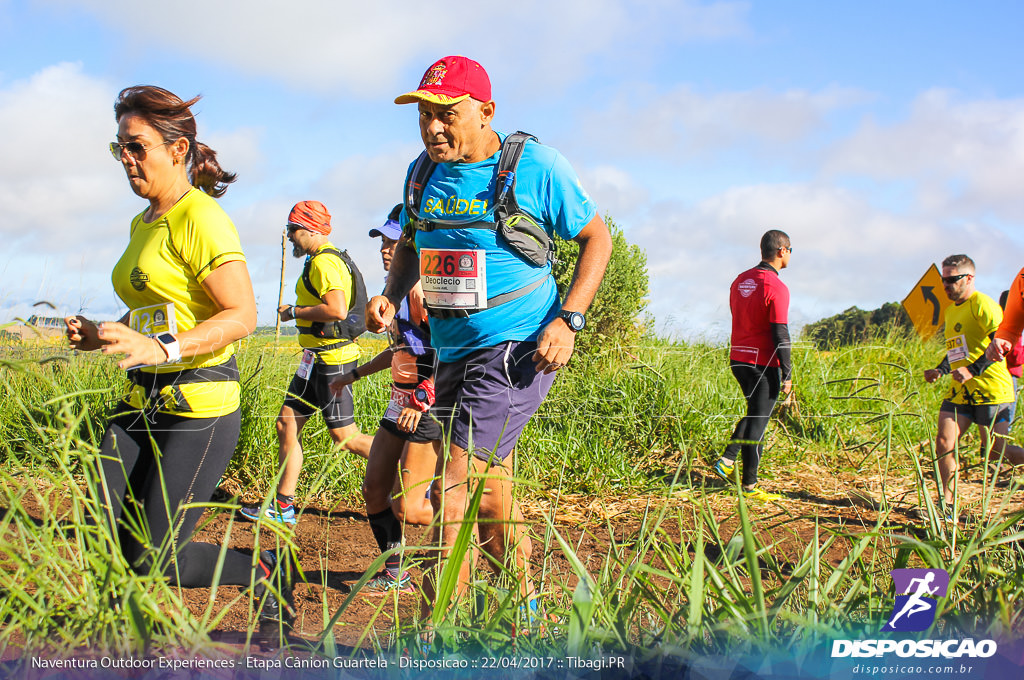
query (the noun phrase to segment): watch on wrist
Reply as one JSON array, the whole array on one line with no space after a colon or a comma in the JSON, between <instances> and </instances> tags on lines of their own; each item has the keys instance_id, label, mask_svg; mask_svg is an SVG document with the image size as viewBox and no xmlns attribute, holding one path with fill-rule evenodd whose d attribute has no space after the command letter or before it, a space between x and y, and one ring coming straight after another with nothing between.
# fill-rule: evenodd
<instances>
[{"instance_id":1,"label":"watch on wrist","mask_svg":"<svg viewBox=\"0 0 1024 680\"><path fill-rule=\"evenodd\" d=\"M354 378L354 381L358 381L362 377L359 372L358 367L351 369L351 373Z\"/></svg>"},{"instance_id":2,"label":"watch on wrist","mask_svg":"<svg viewBox=\"0 0 1024 680\"><path fill-rule=\"evenodd\" d=\"M579 312L564 310L564 309L559 312L558 317L564 320L568 326L575 334L584 328L586 324L585 315Z\"/></svg>"},{"instance_id":3,"label":"watch on wrist","mask_svg":"<svg viewBox=\"0 0 1024 680\"><path fill-rule=\"evenodd\" d=\"M179 342L173 334L169 333L162 333L155 336L156 341L161 345L167 356L166 360L161 363L173 363L178 362L181 358L181 352Z\"/></svg>"}]
</instances>

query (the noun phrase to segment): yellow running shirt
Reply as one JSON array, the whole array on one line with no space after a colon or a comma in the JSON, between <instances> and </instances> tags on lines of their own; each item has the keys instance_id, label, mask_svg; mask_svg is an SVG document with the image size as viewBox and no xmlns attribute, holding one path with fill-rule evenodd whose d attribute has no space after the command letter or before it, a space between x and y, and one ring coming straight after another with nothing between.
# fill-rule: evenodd
<instances>
[{"instance_id":1,"label":"yellow running shirt","mask_svg":"<svg viewBox=\"0 0 1024 680\"><path fill-rule=\"evenodd\" d=\"M129 325L136 331L149 335L170 332L175 334L191 329L220 310L200 284L214 269L228 262L245 260L236 229L230 219L213 198L194 187L156 222L144 222L144 211L132 220L129 244L112 272L112 283L116 293L130 310ZM172 385L161 390L159 411L189 417L214 417L231 413L239 407L239 384L236 380ZM165 373L224 364L234 355L234 347L230 344L219 350L176 363L136 369L147 372ZM150 408L144 388L134 384L125 400L132 408Z\"/></svg>"},{"instance_id":2,"label":"yellow running shirt","mask_svg":"<svg viewBox=\"0 0 1024 680\"><path fill-rule=\"evenodd\" d=\"M351 274L340 257L330 254L323 254L313 258L310 266L309 279L319 296L314 296L308 289L300 276L295 288L296 298L296 306L314 306L322 303L322 297L331 290L342 290L345 299L346 309L350 309L354 299L354 288ZM317 353L318 358L323 364L337 365L359 360L360 349L353 341L340 348ZM318 338L311 334L305 333L299 335L299 343L302 348L316 349L341 342L342 338ZM296 327L301 328L309 328L314 322L303 319L296 319ZM317 254L327 248L338 249L329 242L318 248Z\"/></svg>"},{"instance_id":3,"label":"yellow running shirt","mask_svg":"<svg viewBox=\"0 0 1024 680\"><path fill-rule=\"evenodd\" d=\"M963 303L950 305L945 312L945 333L947 356L951 370L970 365L983 354L990 341L989 337L998 327L1002 319L1002 312L998 304L985 294L976 291ZM1015 400L1011 380L1004 361L990 365L982 374L962 384L952 382L951 390L945 398L953 403L978 405L1010 403Z\"/></svg>"}]
</instances>

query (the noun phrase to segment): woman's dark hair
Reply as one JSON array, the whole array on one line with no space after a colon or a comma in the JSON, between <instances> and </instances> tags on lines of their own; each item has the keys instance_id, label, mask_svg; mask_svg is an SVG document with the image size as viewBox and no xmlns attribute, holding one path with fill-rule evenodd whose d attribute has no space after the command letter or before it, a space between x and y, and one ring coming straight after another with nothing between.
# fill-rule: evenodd
<instances>
[{"instance_id":1,"label":"woman's dark hair","mask_svg":"<svg viewBox=\"0 0 1024 680\"><path fill-rule=\"evenodd\" d=\"M165 142L173 142L182 137L188 140L189 146L186 158L188 177L192 184L213 197L219 197L225 193L227 185L235 181L238 175L222 170L216 159L216 152L206 145L196 140L196 121L189 107L199 101L200 95L185 102L168 90L156 86L140 85L123 89L114 104L115 120L119 121L126 114L138 115L160 133Z\"/></svg>"}]
</instances>

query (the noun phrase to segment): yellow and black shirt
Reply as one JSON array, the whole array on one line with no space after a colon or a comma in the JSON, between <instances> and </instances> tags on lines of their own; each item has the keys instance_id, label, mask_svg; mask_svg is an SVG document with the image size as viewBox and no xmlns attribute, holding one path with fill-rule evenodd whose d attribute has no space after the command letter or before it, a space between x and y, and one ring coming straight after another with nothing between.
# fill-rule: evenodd
<instances>
[{"instance_id":1,"label":"yellow and black shirt","mask_svg":"<svg viewBox=\"0 0 1024 680\"><path fill-rule=\"evenodd\" d=\"M218 267L230 261L246 261L235 226L213 198L193 188L165 214L153 223L144 221L145 211L132 220L129 244L112 272L112 283L116 293L130 310L130 327L149 336L165 332L177 333L188 330L220 311L202 286L204 279ZM179 384L161 390L159 411L190 417L214 417L231 413L239 407L239 384L236 380ZM230 344L219 350L176 363L133 369L153 373L165 373L224 364L234 355L234 347ZM149 408L146 391L137 384L124 399L133 408ZM179 390L175 395L162 393L170 390Z\"/></svg>"},{"instance_id":2,"label":"yellow and black shirt","mask_svg":"<svg viewBox=\"0 0 1024 680\"><path fill-rule=\"evenodd\" d=\"M309 279L317 295L310 292L300 276L295 288L296 298L296 306L313 306L321 304L323 296L331 290L339 290L343 292L346 308L350 310L354 300L354 288L351 274L341 258L330 254L314 255L310 264ZM317 357L321 362L331 365L339 365L359 360L360 348L352 341L337 349L318 352ZM300 333L298 342L302 348L315 349L338 343L338 339L318 338L310 333ZM314 322L303 319L296 319L296 327L301 328L309 328ZM339 250L329 242L317 249L318 254L327 248Z\"/></svg>"},{"instance_id":3,"label":"yellow and black shirt","mask_svg":"<svg viewBox=\"0 0 1024 680\"><path fill-rule=\"evenodd\" d=\"M946 356L951 370L970 365L983 354L990 341L990 336L998 327L1002 319L1002 312L998 304L987 295L977 291L963 303L950 305L945 311L945 324ZM951 390L945 398L953 403L978 405L1005 404L1015 401L1012 383L1005 362L999 362L990 365L979 375L962 384L952 382Z\"/></svg>"}]
</instances>

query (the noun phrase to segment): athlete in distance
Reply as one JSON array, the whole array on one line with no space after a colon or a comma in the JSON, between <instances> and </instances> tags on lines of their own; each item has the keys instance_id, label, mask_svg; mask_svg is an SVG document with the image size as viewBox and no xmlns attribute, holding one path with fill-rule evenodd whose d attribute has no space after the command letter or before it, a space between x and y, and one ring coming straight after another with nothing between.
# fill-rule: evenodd
<instances>
[{"instance_id":1,"label":"athlete in distance","mask_svg":"<svg viewBox=\"0 0 1024 680\"><path fill-rule=\"evenodd\" d=\"M294 498L303 462L302 431L309 418L318 410L322 415L332 441L339 447L366 458L372 441L371 437L360 432L355 422L353 396L350 386L333 394L329 387L330 381L355 367L360 351L353 338L362 332L362 327L345 337L329 331L346 318L356 301L356 290L361 284L361 275L349 259L330 242L331 216L325 205L318 201L305 200L295 204L289 213L286 228L295 258L305 258L303 272L295 286L295 304L282 305L278 311L281 321L295 321L302 353L299 365L291 380L275 426L278 438L281 474L275 499L261 514L261 505L242 506L240 514L254 521L261 519L288 524L297 523Z\"/></svg>"}]
</instances>

